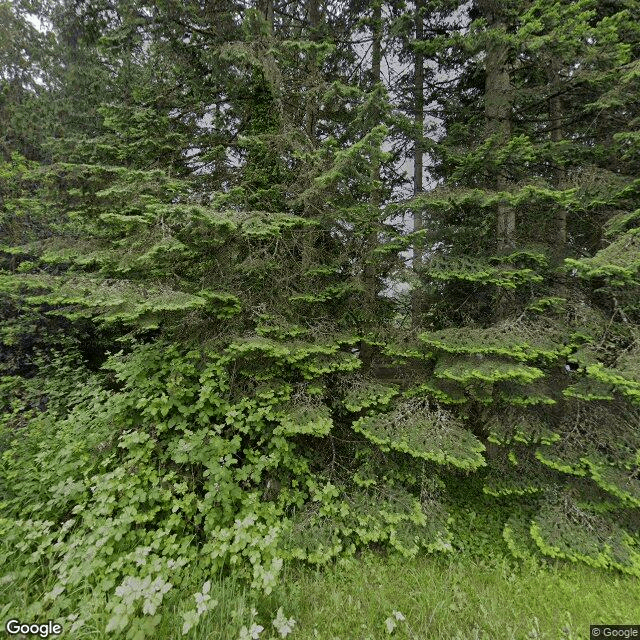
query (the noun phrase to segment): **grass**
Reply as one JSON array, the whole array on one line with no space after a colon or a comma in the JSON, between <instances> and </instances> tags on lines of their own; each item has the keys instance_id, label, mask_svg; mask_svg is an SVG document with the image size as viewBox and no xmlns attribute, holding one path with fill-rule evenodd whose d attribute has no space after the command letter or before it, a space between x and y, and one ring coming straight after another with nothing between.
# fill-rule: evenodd
<instances>
[{"instance_id":1,"label":"grass","mask_svg":"<svg viewBox=\"0 0 640 640\"><path fill-rule=\"evenodd\" d=\"M183 612L194 607L193 593L202 586L202 576L193 576L194 587L175 587L167 595L162 607L162 620L154 632L154 640L239 640L241 628L256 624L265 627L258 640L274 640L280 637L272 623L279 609L297 622L288 640L381 640L385 638L411 640L589 640L589 624L640 624L640 579L562 561L542 563L532 557L516 562L500 542L497 519L467 510L456 534L463 540L451 554L426 556L413 560L371 553L316 570L297 565L285 566L276 589L267 597L254 594L232 576L212 578L211 597L219 602L188 635L182 636ZM13 556L14 566L4 566L5 578L0 578L0 613L6 614L0 625L53 586L49 584L34 584L21 576L20 557ZM72 640L97 640L114 637L104 633L108 618L105 608L104 613L90 618L79 631L60 636ZM80 588L73 594L74 601L80 603L90 595ZM396 626L389 635L386 621Z\"/></svg>"},{"instance_id":2,"label":"grass","mask_svg":"<svg viewBox=\"0 0 640 640\"><path fill-rule=\"evenodd\" d=\"M202 586L203 576L192 576L195 587L176 587L168 593L162 607L162 619L152 636L157 640L239 640L242 627L264 626L258 640L274 640L280 637L272 623L281 607L285 617L297 621L288 640L380 640L386 638L412 640L588 640L590 624L640 624L640 579L562 561L542 563L532 557L519 561L512 559L497 534L498 519L468 510L458 526L461 542L452 553L411 559L370 553L315 570L298 565L285 566L276 589L267 597L248 592L243 583L231 576L212 578L211 597L219 602L188 635L182 636L182 613L194 607L193 593ZM54 585L29 581L19 556L14 555L10 564L3 567L4 578L0 577L0 627ZM104 633L108 618L106 611L91 618L76 632L60 636L74 640L115 638ZM71 596L77 604L87 600L90 594L80 586ZM387 620L393 631L388 633Z\"/></svg>"},{"instance_id":3,"label":"grass","mask_svg":"<svg viewBox=\"0 0 640 640\"><path fill-rule=\"evenodd\" d=\"M267 598L255 600L236 583L228 579L219 581L212 587L219 604L188 637L195 640L236 640L242 625L250 627L254 608L254 622L266 627L259 637L263 640L279 637L271 622L279 607L297 622L290 640L376 640L384 638L463 640L580 640L589 638L589 624L640 624L640 581L636 578L615 575L583 566L558 564L542 567L531 564L517 567L507 560L499 559L486 564L467 557L432 557L412 561L371 555L317 571L294 568L287 569L277 590ZM179 611L175 610L158 630L158 639L181 638ZM385 621L391 617L397 626L388 634ZM400 612L405 620L396 620L393 612Z\"/></svg>"}]
</instances>

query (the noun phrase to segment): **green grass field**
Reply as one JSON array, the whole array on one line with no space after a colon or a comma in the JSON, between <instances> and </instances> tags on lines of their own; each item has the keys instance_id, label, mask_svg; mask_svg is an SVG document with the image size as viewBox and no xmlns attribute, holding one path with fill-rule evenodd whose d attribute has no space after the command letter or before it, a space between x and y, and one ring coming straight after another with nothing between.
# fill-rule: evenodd
<instances>
[{"instance_id":1,"label":"green grass field","mask_svg":"<svg viewBox=\"0 0 640 640\"><path fill-rule=\"evenodd\" d=\"M316 570L297 564L285 564L273 593L267 596L250 592L231 570L223 576L191 575L187 586L171 588L157 613L162 617L150 637L161 640L275 640L284 637L273 624L281 608L280 619L296 620L288 640L374 640L390 638L417 640L589 640L589 624L640 624L640 578L562 561L541 561L530 555L515 561L498 534L500 523L494 512L459 509L456 527L457 544L450 553L425 556L412 560L370 552ZM25 557L16 553L4 567L0 581L0 611L2 626L11 617L22 615L52 587L56 578L45 569L45 582L35 583L25 569ZM194 594L208 578L211 582L210 597L218 602L187 635L182 635L183 613L194 608ZM80 629L59 637L74 640L134 638L132 634L120 636L105 633L109 615L104 607L103 612L86 620ZM80 608L93 594L78 587L67 596Z\"/></svg>"},{"instance_id":2,"label":"green grass field","mask_svg":"<svg viewBox=\"0 0 640 640\"><path fill-rule=\"evenodd\" d=\"M234 640L241 637L240 630L243 625L249 630L252 622L265 628L257 637L262 640L280 637L271 622L281 606L286 617L297 621L289 637L293 640L374 640L386 638L461 640L523 640L528 639L569 640L588 639L590 624L640 624L640 582L637 578L620 576L582 566L558 564L541 567L533 565L517 567L507 560L496 560L487 565L467 557L433 557L410 561L369 556L317 571L286 569L279 587L269 597L256 601L229 579L213 584L212 593L219 604L188 637L200 640ZM174 611L159 629L159 638L181 638L179 611Z\"/></svg>"},{"instance_id":3,"label":"green grass field","mask_svg":"<svg viewBox=\"0 0 640 640\"><path fill-rule=\"evenodd\" d=\"M158 640L231 640L255 638L269 640L281 637L272 623L281 607L285 618L296 620L293 630L287 637L293 640L374 640L385 638L461 640L588 640L590 624L640 624L640 580L582 566L559 563L542 566L532 563L517 565L506 559L493 559L488 564L465 555L435 556L411 560L383 557L372 554L315 571L298 567L285 567L278 586L269 597L252 595L238 582L229 577L212 580L211 595L218 603L186 637L182 635L182 610L174 603L191 599L191 593L170 592L164 605L162 624L156 629ZM74 639L113 637L103 633L107 618L90 620L72 635ZM14 585L2 584L2 600L11 603ZM265 627L259 634L251 634L252 624Z\"/></svg>"}]
</instances>

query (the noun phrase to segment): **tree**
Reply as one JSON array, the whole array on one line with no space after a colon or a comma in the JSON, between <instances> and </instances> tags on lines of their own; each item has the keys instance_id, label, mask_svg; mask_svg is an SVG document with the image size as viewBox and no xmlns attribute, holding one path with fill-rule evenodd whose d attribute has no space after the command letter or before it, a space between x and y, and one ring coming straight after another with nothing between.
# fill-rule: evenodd
<instances>
[{"instance_id":1,"label":"tree","mask_svg":"<svg viewBox=\"0 0 640 640\"><path fill-rule=\"evenodd\" d=\"M590 1L477 2L467 11L455 3L323 3L113 2L43 3L48 51L64 53L61 66L35 62L21 49L6 52L3 69L21 69L3 107L8 114L52 113L29 144L22 124L3 140L1 265L3 392L2 534L25 555L30 584L52 585L45 595L25 593L28 617L79 615L79 622L107 608L106 631L153 637L165 595L175 584L197 589L197 604L207 603L209 574L234 567L254 588L269 592L285 558L320 564L376 543L406 555L454 548L448 511L461 512L469 495L505 518L504 537L516 555L538 552L639 574L638 365L638 30L634 9ZM382 286L400 268L402 251L413 245L419 282L412 328L403 326L404 295ZM426 146L423 115L427 111L442 121L442 138L429 144L435 190L423 191L420 161ZM388 138L414 156L413 195L396 202L399 154ZM394 52L411 66L394 87L385 86L383 55ZM407 232L390 221L396 212L413 212L416 227ZM200 606L184 613L187 633L205 610ZM10 27L15 33L26 17L13 10ZM94 595L77 602L82 584Z\"/></svg>"},{"instance_id":2,"label":"tree","mask_svg":"<svg viewBox=\"0 0 640 640\"><path fill-rule=\"evenodd\" d=\"M616 365L620 352L635 352L634 319L618 326L615 295L586 287L574 276L590 270L584 266L616 254L615 242L601 254L599 247L602 220L633 217L637 195L632 166L619 163L623 153L613 140L629 140L625 122L613 113L628 109L629 54L637 43L630 11L588 3L536 2L529 5L479 2L474 8L475 21L467 38L451 37L445 44L477 55L462 71L450 105L442 104L447 134L436 151L445 186L417 200L412 206L439 212L432 255L424 270L425 281L431 280L434 328L419 337L437 355L433 375L439 384L456 382L456 393L449 392L449 403L459 402L469 428L488 439L486 494L512 497L517 508L504 533L516 554L527 539L536 551L637 573L637 557L633 549L638 531L636 464L618 448L604 424L612 424L625 447L636 450L638 410L630 391L626 356ZM624 390L601 386L605 377L593 372L619 367ZM605 129L585 124L597 103ZM486 124L484 139L476 135L483 113Z\"/></svg>"},{"instance_id":3,"label":"tree","mask_svg":"<svg viewBox=\"0 0 640 640\"><path fill-rule=\"evenodd\" d=\"M60 544L49 549L54 587L32 610L52 605L51 615L63 616L79 606L71 594L78 585L91 582L95 597L82 601L81 620L106 603L108 631L152 636L159 619L143 615L157 609L170 586L241 561L241 571L254 587L270 591L284 556L321 564L379 539L409 555L446 546L446 517L436 503L429 523L414 489L429 480L421 473L405 482L402 460L392 467L393 485L371 475L370 457L384 457L375 426L363 420L368 406L384 406L397 391L379 383L362 367L381 345L373 330L394 312L390 302L378 295L378 283L395 257L375 253L383 231L382 188L385 91L375 77L348 85L350 48L343 54L318 34L318 23L289 40L300 26L283 19L276 3L245 10L236 24L236 7L225 6L220 23L237 25L223 32L209 26L211 5L87 4L75 18L59 5L62 27L53 22L56 39L75 32L108 84L108 97L87 81L83 101L99 101L99 127L75 117L50 144L51 154L37 163L17 159L2 166L8 189L0 291L11 315L65 330L66 340L44 340L42 357L31 347L32 370L19 370L3 384L5 393L20 398L2 416L7 441L2 493L8 510L2 529L16 541L33 525L35 545L55 538ZM315 66L318 102L309 109L305 69ZM20 465L36 454L43 462L29 478L19 474ZM66 99L78 76L62 75L60 96ZM48 571L36 562L28 567L34 584ZM378 25L375 66L379 77L381 37ZM202 76L211 94L199 101ZM443 454L417 452L417 456L445 460ZM187 626L196 621L200 611L186 617Z\"/></svg>"}]
</instances>

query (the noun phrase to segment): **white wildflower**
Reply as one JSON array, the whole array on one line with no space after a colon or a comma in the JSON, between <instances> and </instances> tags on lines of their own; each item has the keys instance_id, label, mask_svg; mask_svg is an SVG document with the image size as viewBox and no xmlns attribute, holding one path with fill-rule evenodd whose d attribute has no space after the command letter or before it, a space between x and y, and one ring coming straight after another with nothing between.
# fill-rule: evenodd
<instances>
[{"instance_id":1,"label":"white wildflower","mask_svg":"<svg viewBox=\"0 0 640 640\"><path fill-rule=\"evenodd\" d=\"M296 625L296 621L292 618L287 619L284 615L282 607L278 609L277 615L272 624L276 629L282 638L286 637L292 632L295 625Z\"/></svg>"},{"instance_id":2,"label":"white wildflower","mask_svg":"<svg viewBox=\"0 0 640 640\"><path fill-rule=\"evenodd\" d=\"M397 626L398 621L405 621L405 616L399 611L394 610L391 615L385 620L385 624L387 632L390 636L393 633Z\"/></svg>"},{"instance_id":3,"label":"white wildflower","mask_svg":"<svg viewBox=\"0 0 640 640\"><path fill-rule=\"evenodd\" d=\"M250 628L243 626L240 630L239 640L259 640L259 637L264 628L262 625L252 624Z\"/></svg>"},{"instance_id":4,"label":"white wildflower","mask_svg":"<svg viewBox=\"0 0 640 640\"><path fill-rule=\"evenodd\" d=\"M386 628L388 635L392 634L395 629L397 625L396 621L392 617L388 617L385 621Z\"/></svg>"}]
</instances>

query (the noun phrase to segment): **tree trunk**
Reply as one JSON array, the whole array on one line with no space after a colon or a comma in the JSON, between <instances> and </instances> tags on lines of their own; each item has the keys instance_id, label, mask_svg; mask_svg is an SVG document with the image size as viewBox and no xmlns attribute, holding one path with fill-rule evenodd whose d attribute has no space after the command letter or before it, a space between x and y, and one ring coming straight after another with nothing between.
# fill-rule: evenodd
<instances>
[{"instance_id":1,"label":"tree trunk","mask_svg":"<svg viewBox=\"0 0 640 640\"><path fill-rule=\"evenodd\" d=\"M375 267L373 260L373 250L377 243L377 220L381 202L381 195L378 186L372 188L370 198L371 220L370 219L371 228L366 235L364 256L363 279L367 309L370 318L374 317L377 294L377 285ZM375 0L372 9L372 33L373 39L372 46L371 77L372 91L381 80L382 38L382 0ZM380 164L377 154L372 154L370 169L370 178L372 183L380 181ZM371 347L365 343L361 344L361 358L365 369L370 369L373 354ZM371 114L372 126L378 125L378 112Z\"/></svg>"},{"instance_id":2,"label":"tree trunk","mask_svg":"<svg viewBox=\"0 0 640 640\"><path fill-rule=\"evenodd\" d=\"M550 138L553 143L559 143L563 140L562 123L562 108L560 96L561 87L558 62L555 58L551 63L549 69L551 95L549 102ZM567 211L565 207L558 207L555 213L553 251L553 262L558 265L564 260L566 250L567 230ZM564 181L564 172L560 166L555 166L553 178L553 184L556 189L561 189Z\"/></svg>"},{"instance_id":3,"label":"tree trunk","mask_svg":"<svg viewBox=\"0 0 640 640\"><path fill-rule=\"evenodd\" d=\"M268 26L269 32L271 33L273 32L274 18L274 4L273 0L258 0L257 5L258 10L262 13Z\"/></svg>"},{"instance_id":4,"label":"tree trunk","mask_svg":"<svg viewBox=\"0 0 640 640\"><path fill-rule=\"evenodd\" d=\"M310 38L313 42L318 40L318 34L317 30L320 23L320 19L319 0L307 0L307 7L308 19L311 32Z\"/></svg>"},{"instance_id":5,"label":"tree trunk","mask_svg":"<svg viewBox=\"0 0 640 640\"><path fill-rule=\"evenodd\" d=\"M372 58L371 71L374 84L379 82L381 73L382 43L382 4L381 0L374 0L372 8L372 21L373 19L372 32L373 39L372 46Z\"/></svg>"},{"instance_id":6,"label":"tree trunk","mask_svg":"<svg viewBox=\"0 0 640 640\"><path fill-rule=\"evenodd\" d=\"M315 136L315 128L317 116L317 97L315 91L308 91L306 102L305 117L307 134L311 143L315 146L316 141ZM309 38L312 42L317 42L320 35L318 31L320 20L319 0L307 0L307 15L310 29ZM309 85L314 88L319 82L317 55L315 51L310 52L309 75Z\"/></svg>"},{"instance_id":7,"label":"tree trunk","mask_svg":"<svg viewBox=\"0 0 640 640\"><path fill-rule=\"evenodd\" d=\"M316 87L320 84L320 77L316 52L312 50L309 54L309 60L307 70L306 86L304 126L310 145L316 149L317 143L316 132L316 123L318 115ZM313 42L319 41L320 37L318 29L320 22L319 0L306 0L306 8L309 30L308 38ZM303 272L310 268L312 258L316 251L316 245L317 237L314 229L305 229L302 235L302 250ZM309 218L314 215L312 208L305 206L305 213Z\"/></svg>"},{"instance_id":8,"label":"tree trunk","mask_svg":"<svg viewBox=\"0 0 640 640\"><path fill-rule=\"evenodd\" d=\"M550 138L552 143L560 143L563 137L562 126L562 108L560 96L561 85L559 72L560 66L557 58L552 58L548 67L550 96L549 103L549 114ZM564 261L566 249L566 232L567 212L564 206L556 205L554 217L554 224L551 254L551 264L557 267ZM565 415L567 406L566 398L561 392L565 385L564 379L565 371L554 373L554 387L557 391L554 396L556 404L551 407L550 412L555 424L559 424ZM556 294L562 297L567 297L567 280L565 272L559 271L555 275L557 285ZM552 183L556 189L561 189L564 178L564 172L557 164L553 170Z\"/></svg>"},{"instance_id":9,"label":"tree trunk","mask_svg":"<svg viewBox=\"0 0 640 640\"><path fill-rule=\"evenodd\" d=\"M414 141L414 170L413 175L414 197L423 191L423 157L424 149L423 142L424 120L424 79L423 56L421 52L416 50L414 65ZM424 0L416 0L415 15L415 36L417 42L421 42L424 36L423 21ZM420 288L415 288L412 293L412 324L417 327L420 322L420 317L422 310L422 292ZM413 247L413 265L415 269L421 267L423 256L422 238L415 240ZM415 210L413 216L413 232L420 231L423 227L423 216L421 210Z\"/></svg>"},{"instance_id":10,"label":"tree trunk","mask_svg":"<svg viewBox=\"0 0 640 640\"><path fill-rule=\"evenodd\" d=\"M511 133L512 90L507 65L508 48L504 40L506 29L501 12L505 3L494 0L479 0L479 7L487 20L490 37L486 52L485 105L485 134L487 139L491 139L494 154L508 143ZM501 201L496 208L496 249L498 254L510 253L516 246L516 226L515 209ZM509 315L513 310L515 298L513 292L499 287L494 308L494 321L499 322ZM503 167L497 167L489 177L493 187L497 192L507 191L508 183Z\"/></svg>"},{"instance_id":11,"label":"tree trunk","mask_svg":"<svg viewBox=\"0 0 640 640\"><path fill-rule=\"evenodd\" d=\"M512 95L509 73L506 66L507 58L507 46L497 38L488 45L486 53L485 108L486 138L494 138L494 149L498 149L507 143L511 134L511 117ZM497 211L496 228L497 249L499 253L507 252L515 247L516 222L514 209L504 204L500 204ZM480 5L491 29L497 31L500 37L505 31L505 26L498 12L500 10L498 4L489 0L483 0ZM499 168L494 177L494 186L497 191L504 191L507 187L507 181L503 170Z\"/></svg>"}]
</instances>

